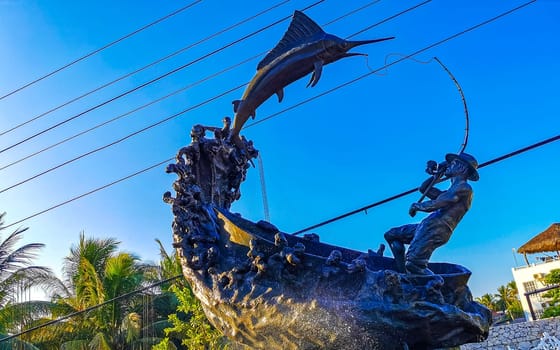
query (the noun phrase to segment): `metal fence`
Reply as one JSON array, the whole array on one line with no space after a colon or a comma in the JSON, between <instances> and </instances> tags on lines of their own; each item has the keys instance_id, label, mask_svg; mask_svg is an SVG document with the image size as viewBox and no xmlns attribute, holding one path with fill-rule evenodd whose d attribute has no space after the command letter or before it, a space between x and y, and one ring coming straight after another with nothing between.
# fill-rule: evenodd
<instances>
[{"instance_id":1,"label":"metal fence","mask_svg":"<svg viewBox=\"0 0 560 350\"><path fill-rule=\"evenodd\" d=\"M528 304L531 317L531 320L541 319L543 315L545 309L550 306L551 299L545 295L548 292L560 288L560 285L551 285L524 293L524 295Z\"/></svg>"}]
</instances>

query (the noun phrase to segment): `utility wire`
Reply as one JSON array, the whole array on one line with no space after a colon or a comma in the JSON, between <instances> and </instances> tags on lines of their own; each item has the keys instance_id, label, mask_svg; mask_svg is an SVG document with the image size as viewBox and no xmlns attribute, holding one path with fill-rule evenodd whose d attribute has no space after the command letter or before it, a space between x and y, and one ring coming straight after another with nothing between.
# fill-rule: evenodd
<instances>
[{"instance_id":1,"label":"utility wire","mask_svg":"<svg viewBox=\"0 0 560 350\"><path fill-rule=\"evenodd\" d=\"M371 25L345 38L347 39L347 40L352 38L377 26L395 18L403 14L414 10L419 7L431 2L431 0L426 0L426 1L419 3L416 5L402 11L392 16L388 17L381 21Z\"/></svg>"},{"instance_id":2,"label":"utility wire","mask_svg":"<svg viewBox=\"0 0 560 350\"><path fill-rule=\"evenodd\" d=\"M244 60L206 77L168 94L138 107L87 129L73 135L39 150L1 167L0 166L0 171L10 167L44 152L78 137L93 131L101 127L116 121L164 100L175 95L186 91L198 85L246 63L262 55L267 52L265 51Z\"/></svg>"},{"instance_id":3,"label":"utility wire","mask_svg":"<svg viewBox=\"0 0 560 350\"><path fill-rule=\"evenodd\" d=\"M221 93L198 104L168 117L141 129L118 139L110 143L87 152L50 168L7 187L0 190L0 194L26 183L30 181L76 161L120 143L132 137L184 114L211 102L245 86L248 83L243 83Z\"/></svg>"},{"instance_id":4,"label":"utility wire","mask_svg":"<svg viewBox=\"0 0 560 350\"><path fill-rule=\"evenodd\" d=\"M126 298L144 291L163 284L170 282L179 278L184 277L181 275L177 275L160 281L148 286L129 292L108 300L104 302L87 308L83 310L77 311L72 313L47 322L25 330L18 333L0 339L0 343L20 336L34 331L60 322L65 320L94 310L124 298Z\"/></svg>"},{"instance_id":5,"label":"utility wire","mask_svg":"<svg viewBox=\"0 0 560 350\"><path fill-rule=\"evenodd\" d=\"M0 101L20 91L45 79L75 64L100 52L130 37L171 17L178 14L202 1L203 0L197 0L158 19L157 20L137 29L132 32L93 51L58 68L6 94L0 97Z\"/></svg>"},{"instance_id":6,"label":"utility wire","mask_svg":"<svg viewBox=\"0 0 560 350\"><path fill-rule=\"evenodd\" d=\"M96 125L48 146L12 162L0 167L0 171L10 167L44 152L97 129L148 107L154 104L162 101L170 97L187 90L224 73L240 66L267 53L270 50L266 50L228 67L218 72L214 73L184 87L166 95L118 116ZM322 26L327 26L356 13L376 3L380 2L380 0L374 0L367 4L351 11L330 21Z\"/></svg>"},{"instance_id":7,"label":"utility wire","mask_svg":"<svg viewBox=\"0 0 560 350\"><path fill-rule=\"evenodd\" d=\"M287 108L245 126L245 128L248 128L273 118L290 110L329 94L337 90L345 87L388 68L394 65L442 44L483 26L523 8L537 1L536 0L532 0L523 4L482 22L438 41L414 52L408 55L402 57L377 69L371 71L344 83L336 86L319 94L304 100ZM386 20L384 20L377 23L382 23ZM351 38L354 34L350 36Z\"/></svg>"},{"instance_id":8,"label":"utility wire","mask_svg":"<svg viewBox=\"0 0 560 350\"><path fill-rule=\"evenodd\" d=\"M40 215L99 191L153 169L166 163L173 161L176 157L172 157L163 161L105 185L97 188L85 193L26 217L3 227L8 228L19 224L32 218ZM395 195L338 216L300 230L293 233L290 235L297 235L328 224L381 205L403 197L418 191L417 187ZM548 144L560 140L560 134L530 145L506 154L480 164L479 169L513 157Z\"/></svg>"},{"instance_id":9,"label":"utility wire","mask_svg":"<svg viewBox=\"0 0 560 350\"><path fill-rule=\"evenodd\" d=\"M382 0L375 0L348 12L347 13L336 18L324 24L323 26L327 26L347 17L351 16L371 6L380 2Z\"/></svg>"},{"instance_id":10,"label":"utility wire","mask_svg":"<svg viewBox=\"0 0 560 350\"><path fill-rule=\"evenodd\" d=\"M244 36L208 53L193 60L166 73L148 81L129 90L94 106L60 122L40 131L1 150L0 153L2 153L17 146L35 138L36 137L67 123L83 115L119 99L162 79L205 59L230 47L258 34L276 25L291 18L291 15L285 17ZM326 0L319 0L303 9L302 11L309 9L325 1Z\"/></svg>"},{"instance_id":11,"label":"utility wire","mask_svg":"<svg viewBox=\"0 0 560 350\"><path fill-rule=\"evenodd\" d=\"M45 116L57 110L101 90L147 69L175 56L210 40L260 16L290 1L291 0L285 0L243 20L236 23L195 42L188 45L172 53L158 59L144 66L126 74L116 79L102 85L81 95L67 101L28 120L14 126L7 130L0 133L0 136L4 135L19 128Z\"/></svg>"},{"instance_id":12,"label":"utility wire","mask_svg":"<svg viewBox=\"0 0 560 350\"><path fill-rule=\"evenodd\" d=\"M406 191L360 208L343 214L314 225L305 228L295 232L291 235L297 235L342 219L378 206L400 198L418 191L418 188L414 188ZM555 136L506 154L483 163L479 165L479 169L526 152L553 142L560 140L560 134Z\"/></svg>"},{"instance_id":13,"label":"utility wire","mask_svg":"<svg viewBox=\"0 0 560 350\"><path fill-rule=\"evenodd\" d=\"M30 181L76 161L122 142L132 137L148 130L186 113L209 103L217 99L244 87L247 83L243 83L243 84L236 86L202 102L174 114L166 118L127 135L116 140L110 143L87 152L57 165L46 170L0 190L0 194Z\"/></svg>"},{"instance_id":14,"label":"utility wire","mask_svg":"<svg viewBox=\"0 0 560 350\"><path fill-rule=\"evenodd\" d=\"M88 195L145 172L165 163L173 160L174 158L169 159L139 171L135 173L76 197L19 220L4 227L7 228L16 225L29 219L81 198ZM498 19L508 15L537 1L533 0L519 6L469 28L457 33L417 51L413 54L406 56L410 57L446 42ZM294 235L299 234L341 219L357 213L402 197L411 193L415 192L417 188L410 190L369 205L318 224L293 233ZM550 138L489 161L481 164L479 168L483 167L542 146L560 139L560 134ZM297 107L314 99L312 98L291 106L266 118L266 120ZM338 86L337 88L341 88L358 80L354 79L344 84ZM402 59L388 64L384 67L378 70L384 69L401 61ZM327 93L322 93L315 98L325 95ZM370 72L363 77L371 75L374 72ZM247 127L257 124L253 123ZM329 92L335 91L332 88Z\"/></svg>"},{"instance_id":15,"label":"utility wire","mask_svg":"<svg viewBox=\"0 0 560 350\"><path fill-rule=\"evenodd\" d=\"M11 227L19 224L34 217L38 216L62 206L68 204L86 196L90 195L124 181L148 171L160 166L173 160L175 158L173 157L138 171L134 173L124 177L102 186L94 189L82 194L65 201L33 214L15 222L8 225L2 227L3 229Z\"/></svg>"}]
</instances>

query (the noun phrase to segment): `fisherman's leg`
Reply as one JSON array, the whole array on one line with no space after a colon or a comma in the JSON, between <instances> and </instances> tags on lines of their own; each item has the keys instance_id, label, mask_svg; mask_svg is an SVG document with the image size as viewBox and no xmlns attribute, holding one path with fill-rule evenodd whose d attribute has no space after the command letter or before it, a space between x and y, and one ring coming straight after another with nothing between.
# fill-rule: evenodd
<instances>
[{"instance_id":1,"label":"fisherman's leg","mask_svg":"<svg viewBox=\"0 0 560 350\"><path fill-rule=\"evenodd\" d=\"M445 226L437 228L432 227L428 230L421 227L412 241L406 255L406 260L405 267L408 272L414 274L434 274L428 267L429 260L435 249L447 242L451 234L450 229Z\"/></svg>"},{"instance_id":2,"label":"fisherman's leg","mask_svg":"<svg viewBox=\"0 0 560 350\"><path fill-rule=\"evenodd\" d=\"M417 224L411 224L393 228L386 232L384 235L385 238L388 243L394 257L397 271L403 273L405 272L405 248L404 244L409 244L413 239L417 226Z\"/></svg>"}]
</instances>

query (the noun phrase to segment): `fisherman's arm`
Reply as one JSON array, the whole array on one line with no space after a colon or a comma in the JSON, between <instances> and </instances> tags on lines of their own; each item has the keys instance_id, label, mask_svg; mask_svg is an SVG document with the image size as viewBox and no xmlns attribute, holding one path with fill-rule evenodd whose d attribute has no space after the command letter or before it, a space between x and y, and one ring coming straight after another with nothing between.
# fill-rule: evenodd
<instances>
[{"instance_id":1,"label":"fisherman's arm","mask_svg":"<svg viewBox=\"0 0 560 350\"><path fill-rule=\"evenodd\" d=\"M448 196L444 193L437 198L433 200L426 201L421 203L413 203L409 211L410 213L414 213L417 211L432 212L438 209L443 208L458 202L460 198L456 195Z\"/></svg>"},{"instance_id":2,"label":"fisherman's arm","mask_svg":"<svg viewBox=\"0 0 560 350\"><path fill-rule=\"evenodd\" d=\"M431 182L434 182L434 176L431 176L421 184L419 188L418 187L419 192L425 195L429 198L433 200L440 196L443 192L443 191L438 189L438 188L433 187L434 184ZM431 188L430 185L432 185L432 186Z\"/></svg>"},{"instance_id":3,"label":"fisherman's arm","mask_svg":"<svg viewBox=\"0 0 560 350\"><path fill-rule=\"evenodd\" d=\"M444 208L454 204L466 198L472 194L472 188L466 184L455 189L442 192L436 199L420 203L413 203L409 210L409 215L414 216L417 211L432 212L441 208Z\"/></svg>"}]
</instances>

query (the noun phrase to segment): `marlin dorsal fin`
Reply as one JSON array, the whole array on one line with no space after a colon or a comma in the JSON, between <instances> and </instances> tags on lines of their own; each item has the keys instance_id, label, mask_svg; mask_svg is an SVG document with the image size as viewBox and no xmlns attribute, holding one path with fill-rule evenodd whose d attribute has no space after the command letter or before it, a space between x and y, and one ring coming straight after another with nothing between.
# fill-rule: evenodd
<instances>
[{"instance_id":1,"label":"marlin dorsal fin","mask_svg":"<svg viewBox=\"0 0 560 350\"><path fill-rule=\"evenodd\" d=\"M325 35L325 33L318 24L302 12L296 10L293 15L292 20L287 30L282 38L279 42L258 64L257 69L258 70L265 66L281 55L283 53L306 41L310 41L311 38Z\"/></svg>"}]
</instances>

